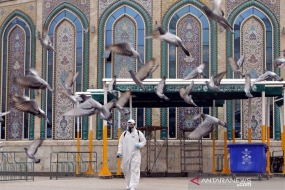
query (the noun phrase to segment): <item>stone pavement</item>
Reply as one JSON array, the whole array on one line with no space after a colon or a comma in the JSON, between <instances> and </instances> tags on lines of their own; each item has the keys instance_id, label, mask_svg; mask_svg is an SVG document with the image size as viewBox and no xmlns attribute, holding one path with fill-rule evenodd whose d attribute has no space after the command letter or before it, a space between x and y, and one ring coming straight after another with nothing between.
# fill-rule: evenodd
<instances>
[{"instance_id":1,"label":"stone pavement","mask_svg":"<svg viewBox=\"0 0 285 190\"><path fill-rule=\"evenodd\" d=\"M217 183L217 179L224 179L227 177L213 177L201 176L200 179L196 180L197 184L190 182L194 177L142 177L139 184L138 190L188 190L192 189L211 190L235 189L246 190L248 189L253 190L269 189L276 190L285 190L285 177L274 177L268 180L264 179L258 182L257 177L251 177L251 187L237 187L237 185L229 182L225 183ZM84 177L74 177L58 178L57 181L54 177L51 181L49 177L40 177L36 176L33 182L32 180L25 181L0 181L0 190L62 190L60 189L75 190L89 189L96 190L125 190L125 183L123 178L104 179L100 179L97 177L90 178ZM203 182L202 179L206 179L211 180L215 180L211 183ZM226 179L232 179L229 175Z\"/></svg>"}]
</instances>

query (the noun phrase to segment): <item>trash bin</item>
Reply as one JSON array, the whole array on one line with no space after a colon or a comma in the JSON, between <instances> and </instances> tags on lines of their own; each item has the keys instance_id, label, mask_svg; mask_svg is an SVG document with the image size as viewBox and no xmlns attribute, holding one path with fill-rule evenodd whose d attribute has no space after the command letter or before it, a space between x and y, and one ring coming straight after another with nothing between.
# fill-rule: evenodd
<instances>
[{"instance_id":1,"label":"trash bin","mask_svg":"<svg viewBox=\"0 0 285 190\"><path fill-rule=\"evenodd\" d=\"M258 173L262 174L266 173L266 152L268 149L266 144L260 143L251 143L249 144L229 144L228 146L230 154L230 169L232 173Z\"/></svg>"}]
</instances>

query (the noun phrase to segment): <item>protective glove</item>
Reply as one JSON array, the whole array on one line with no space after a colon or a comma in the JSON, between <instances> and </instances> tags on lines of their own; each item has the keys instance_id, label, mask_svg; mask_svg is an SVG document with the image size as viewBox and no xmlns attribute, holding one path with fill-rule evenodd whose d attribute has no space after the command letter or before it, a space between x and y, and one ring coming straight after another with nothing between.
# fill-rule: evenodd
<instances>
[{"instance_id":1,"label":"protective glove","mask_svg":"<svg viewBox=\"0 0 285 190\"><path fill-rule=\"evenodd\" d=\"M140 149L138 148L140 148L140 144L138 143L135 144L136 148Z\"/></svg>"},{"instance_id":2,"label":"protective glove","mask_svg":"<svg viewBox=\"0 0 285 190\"><path fill-rule=\"evenodd\" d=\"M119 153L117 153L117 158L121 158L123 156Z\"/></svg>"}]
</instances>

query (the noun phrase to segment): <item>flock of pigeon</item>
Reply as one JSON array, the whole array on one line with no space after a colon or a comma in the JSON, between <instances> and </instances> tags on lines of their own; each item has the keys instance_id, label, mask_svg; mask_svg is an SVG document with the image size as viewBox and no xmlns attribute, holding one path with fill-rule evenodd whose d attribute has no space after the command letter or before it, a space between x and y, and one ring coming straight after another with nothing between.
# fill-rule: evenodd
<instances>
[{"instance_id":1,"label":"flock of pigeon","mask_svg":"<svg viewBox=\"0 0 285 190\"><path fill-rule=\"evenodd\" d=\"M63 88L58 91L66 96L71 101L75 104L75 107L62 115L66 116L81 117L96 114L102 119L112 124L112 116L111 109L115 107L123 114L130 114L129 110L124 107L131 97L131 88L119 97L117 93L113 88L116 82L116 75L108 85L108 93L113 94L115 98L107 103L103 105L92 98L83 94L75 95L73 91L73 85L79 73L74 74L73 72L69 71L63 83ZM137 72L129 70L130 75L134 82L146 93L146 90L142 81L151 75L159 66L156 62L156 58L152 58L144 64L143 63L139 53L136 51L131 43L125 42L106 46L106 50L121 55L136 58L142 65ZM245 93L248 98L254 98L250 92L251 86L257 82L273 78L278 81L284 80L273 72L267 71L259 77L251 84L251 78L249 73L243 74L241 70L245 57L241 56L237 63L231 56L228 60L231 67L234 72L238 73L245 78L245 85L244 89ZM43 110L39 108L37 101L26 96L21 96L17 94L11 94L11 104L14 109L32 114L40 118L45 118L47 123L51 124ZM50 86L44 79L40 78L36 70L31 67L25 76L20 76L13 79L14 84L20 87L24 88L37 90L42 89L47 89L53 92L53 90ZM199 139L213 131L214 125L220 125L226 127L226 123L215 117L205 114L200 114L191 118L194 120L203 117L203 122L194 129L187 138ZM156 23L155 30L150 34L146 36L146 39L159 39L182 49L186 56L190 56L189 52L183 44L181 39L177 36L166 31ZM223 27L233 32L233 28L224 17L224 13L220 6L222 0L212 0L212 10L208 7L204 5L203 9L208 18L214 20ZM211 76L209 81L205 82L208 88L214 91L224 91L219 87L220 83L226 72L224 71L215 76ZM193 80L186 88L181 88L179 91L180 96L186 103L197 107L192 98L191 94L194 84ZM43 139L37 139L30 144L29 149L25 148L26 153L29 158L33 159L36 164L41 160L35 157L37 150L42 144ZM200 78L200 76L207 77L203 72L205 66L204 62L188 74L184 79L188 80L196 78ZM166 78L165 75L155 88L155 93L161 98L167 101L170 101L163 92ZM56 52L48 36L45 32L43 38L39 38L41 45L47 50L51 50ZM281 58L274 59L274 67L282 67L285 63L285 59ZM3 121L2 116L9 114L12 110L4 113L0 113L0 121ZM84 32L89 30L85 29Z\"/></svg>"}]
</instances>

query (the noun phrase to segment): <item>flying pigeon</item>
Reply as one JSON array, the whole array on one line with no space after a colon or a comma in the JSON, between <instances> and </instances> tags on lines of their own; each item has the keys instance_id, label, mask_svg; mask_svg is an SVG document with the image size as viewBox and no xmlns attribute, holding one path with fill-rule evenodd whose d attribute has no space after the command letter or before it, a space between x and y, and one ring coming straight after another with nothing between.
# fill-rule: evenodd
<instances>
[{"instance_id":1,"label":"flying pigeon","mask_svg":"<svg viewBox=\"0 0 285 190\"><path fill-rule=\"evenodd\" d=\"M285 59L283 58L276 58L273 62L274 67L277 68L277 67L280 68L284 66L285 64Z\"/></svg>"},{"instance_id":2,"label":"flying pigeon","mask_svg":"<svg viewBox=\"0 0 285 190\"><path fill-rule=\"evenodd\" d=\"M131 76L133 80L138 86L144 90L145 93L146 91L146 90L143 85L142 82L145 78L147 78L153 71L154 73L154 68L156 67L157 69L157 65L154 63L156 62L155 58L153 58L150 60L141 67L137 73L135 73L131 70L129 70Z\"/></svg>"},{"instance_id":3,"label":"flying pigeon","mask_svg":"<svg viewBox=\"0 0 285 190\"><path fill-rule=\"evenodd\" d=\"M234 72L238 73L243 77L246 75L242 74L241 70L240 70L244 62L244 56L245 55L241 56L239 60L238 61L237 63L233 58L233 57L228 58L229 62L231 67Z\"/></svg>"},{"instance_id":4,"label":"flying pigeon","mask_svg":"<svg viewBox=\"0 0 285 190\"><path fill-rule=\"evenodd\" d=\"M203 122L196 127L188 136L188 138L195 139L199 139L207 135L213 131L214 127L216 124L224 126L226 128L227 126L225 122L221 121L217 118L209 115L207 114L201 114L199 115L203 118Z\"/></svg>"},{"instance_id":5,"label":"flying pigeon","mask_svg":"<svg viewBox=\"0 0 285 190\"><path fill-rule=\"evenodd\" d=\"M29 97L25 96L12 95L11 97L12 103L12 107L15 109L20 111L29 113L34 115L40 118L44 117L49 125L51 125L50 121L48 119L46 114L43 110L39 108L37 101L34 99L30 99Z\"/></svg>"},{"instance_id":6,"label":"flying pigeon","mask_svg":"<svg viewBox=\"0 0 285 190\"><path fill-rule=\"evenodd\" d=\"M197 107L198 107L194 102L191 95L190 94L192 90L194 85L194 81L192 81L188 87L186 89L182 87L179 91L181 98L183 98L186 103L193 105Z\"/></svg>"},{"instance_id":7,"label":"flying pigeon","mask_svg":"<svg viewBox=\"0 0 285 190\"><path fill-rule=\"evenodd\" d=\"M105 120L111 124L113 123L112 121L112 117L111 110L115 105L117 101L116 99L112 99L112 100L102 106L106 109L104 112L99 110L100 109L96 109L95 113L99 115L99 117L103 120Z\"/></svg>"},{"instance_id":8,"label":"flying pigeon","mask_svg":"<svg viewBox=\"0 0 285 190\"><path fill-rule=\"evenodd\" d=\"M116 97L117 97L116 91L114 90L113 89L113 88L116 83L116 76L114 76L114 77L110 83L109 82L108 89L107 88L108 92Z\"/></svg>"},{"instance_id":9,"label":"flying pigeon","mask_svg":"<svg viewBox=\"0 0 285 190\"><path fill-rule=\"evenodd\" d=\"M30 71L28 72L30 73L25 76L14 77L13 79L13 82L14 84L19 86L23 88L34 89L44 89L48 88L52 93L53 91L53 90L47 82L43 79L39 77L38 72L34 69L31 68L26 71Z\"/></svg>"},{"instance_id":10,"label":"flying pigeon","mask_svg":"<svg viewBox=\"0 0 285 190\"><path fill-rule=\"evenodd\" d=\"M1 113L0 114L0 122L4 122L4 119L1 117L4 116L10 113L10 111L7 112Z\"/></svg>"},{"instance_id":11,"label":"flying pigeon","mask_svg":"<svg viewBox=\"0 0 285 190\"><path fill-rule=\"evenodd\" d=\"M197 67L190 72L184 79L185 80L193 79L194 78L198 77L198 75L203 75L205 77L207 76L203 73L204 67L205 69L205 64L203 63Z\"/></svg>"},{"instance_id":12,"label":"flying pigeon","mask_svg":"<svg viewBox=\"0 0 285 190\"><path fill-rule=\"evenodd\" d=\"M211 76L210 81L211 82L207 81L205 82L208 88L214 91L224 91L219 88L220 84L220 82L225 74L227 72L225 71L220 73L215 76Z\"/></svg>"},{"instance_id":13,"label":"flying pigeon","mask_svg":"<svg viewBox=\"0 0 285 190\"><path fill-rule=\"evenodd\" d=\"M65 88L70 95L74 95L72 87L73 86L75 81L76 81L77 75L78 77L79 72L77 72L74 76L72 71L69 71L66 76L66 78L65 78L63 87Z\"/></svg>"},{"instance_id":14,"label":"flying pigeon","mask_svg":"<svg viewBox=\"0 0 285 190\"><path fill-rule=\"evenodd\" d=\"M39 163L40 161L40 159L35 157L35 155L37 152L38 148L42 145L43 141L42 139L37 139L35 140L30 144L29 148L24 148L25 151L27 156L31 159L33 159L35 163Z\"/></svg>"},{"instance_id":15,"label":"flying pigeon","mask_svg":"<svg viewBox=\"0 0 285 190\"><path fill-rule=\"evenodd\" d=\"M233 27L229 24L227 20L225 19L223 10L221 8L221 4L222 0L213 0L212 3L212 11L207 5L203 6L203 9L208 18L213 20L220 24L223 28L231 30L232 34L233 32Z\"/></svg>"},{"instance_id":16,"label":"flying pigeon","mask_svg":"<svg viewBox=\"0 0 285 190\"><path fill-rule=\"evenodd\" d=\"M54 50L52 51L57 52L55 51L53 46L48 35L46 34L48 33L44 33L43 36L43 38L39 38L40 42L42 46L43 47L47 50Z\"/></svg>"},{"instance_id":17,"label":"flying pigeon","mask_svg":"<svg viewBox=\"0 0 285 190\"><path fill-rule=\"evenodd\" d=\"M125 108L124 107L128 102L131 96L131 89L129 89L129 90L124 93L124 94L119 97L115 105L115 106L121 113L121 114L125 115L123 114L128 114L131 112Z\"/></svg>"},{"instance_id":18,"label":"flying pigeon","mask_svg":"<svg viewBox=\"0 0 285 190\"><path fill-rule=\"evenodd\" d=\"M0 142L0 148L2 148L2 146L3 142Z\"/></svg>"},{"instance_id":19,"label":"flying pigeon","mask_svg":"<svg viewBox=\"0 0 285 190\"><path fill-rule=\"evenodd\" d=\"M165 84L166 77L164 76L157 86L154 87L155 92L158 96L159 97L164 99L168 101L169 101L169 98L165 96L165 94L163 92Z\"/></svg>"},{"instance_id":20,"label":"flying pigeon","mask_svg":"<svg viewBox=\"0 0 285 190\"><path fill-rule=\"evenodd\" d=\"M77 104L77 102L81 102L82 100L82 98L78 95L73 95L69 94L67 90L65 89L60 90L61 93L71 101L73 102L71 103Z\"/></svg>"},{"instance_id":21,"label":"flying pigeon","mask_svg":"<svg viewBox=\"0 0 285 190\"><path fill-rule=\"evenodd\" d=\"M162 41L164 41L169 44L172 45L177 46L175 47L180 47L184 52L187 56L190 56L190 54L189 52L182 43L182 40L177 36L171 33L165 31L161 26L157 26L158 34L156 30L154 31L150 34L146 36L146 39L155 38L153 39L158 38ZM157 21L156 20L156 25L157 25Z\"/></svg>"},{"instance_id":22,"label":"flying pigeon","mask_svg":"<svg viewBox=\"0 0 285 190\"><path fill-rule=\"evenodd\" d=\"M124 43L111 44L113 45L106 46L106 49L111 51L117 54L123 55L126 56L133 57L139 60L140 63L143 64L142 59L141 61L140 55L134 48L132 44L128 42L129 43L122 42Z\"/></svg>"},{"instance_id":23,"label":"flying pigeon","mask_svg":"<svg viewBox=\"0 0 285 190\"><path fill-rule=\"evenodd\" d=\"M283 78L280 77L275 73L271 71L266 71L266 72L258 77L251 85L252 86L257 82L263 81L265 80L274 78L276 81L283 81Z\"/></svg>"},{"instance_id":24,"label":"flying pigeon","mask_svg":"<svg viewBox=\"0 0 285 190\"><path fill-rule=\"evenodd\" d=\"M245 92L247 97L249 98L253 98L253 96L250 92L251 86L251 79L250 74L246 73L248 74L245 74L245 81L244 92Z\"/></svg>"}]
</instances>

